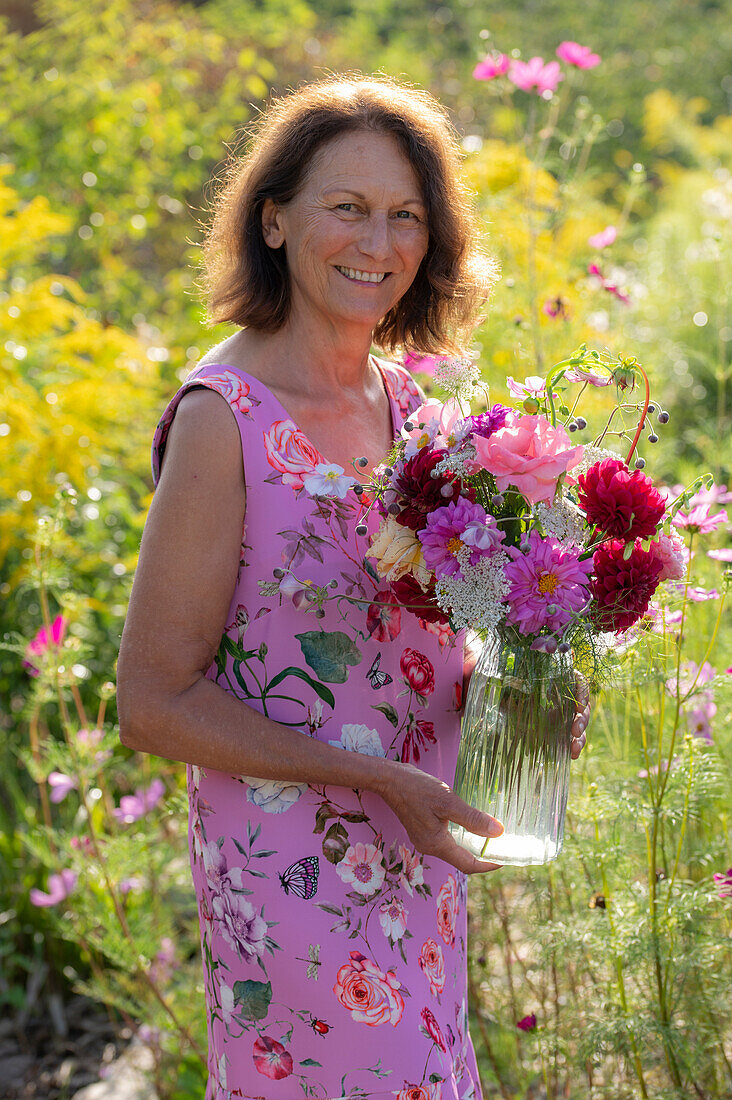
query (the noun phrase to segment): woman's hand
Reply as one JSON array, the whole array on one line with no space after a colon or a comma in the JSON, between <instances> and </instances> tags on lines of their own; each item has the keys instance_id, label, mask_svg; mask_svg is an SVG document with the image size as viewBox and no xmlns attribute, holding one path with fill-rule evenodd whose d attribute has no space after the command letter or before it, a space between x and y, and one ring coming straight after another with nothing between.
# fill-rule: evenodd
<instances>
[{"instance_id":1,"label":"woman's hand","mask_svg":"<svg viewBox=\"0 0 732 1100\"><path fill-rule=\"evenodd\" d=\"M579 757L586 744L586 731L591 715L592 704L590 698L589 686L584 676L575 670L575 675L577 690L576 711L571 730L572 738L570 748L571 759L575 761ZM464 659L462 693L460 713L464 707L471 677L477 662L479 653L476 647L466 645Z\"/></svg>"},{"instance_id":2,"label":"woman's hand","mask_svg":"<svg viewBox=\"0 0 732 1100\"><path fill-rule=\"evenodd\" d=\"M407 763L390 762L390 767L378 792L403 824L414 847L423 854L436 857L469 874L495 870L499 865L477 858L456 843L448 830L448 820L461 825L471 832L486 837L499 836L503 831L503 826L494 818L470 806L457 796L445 782Z\"/></svg>"}]
</instances>

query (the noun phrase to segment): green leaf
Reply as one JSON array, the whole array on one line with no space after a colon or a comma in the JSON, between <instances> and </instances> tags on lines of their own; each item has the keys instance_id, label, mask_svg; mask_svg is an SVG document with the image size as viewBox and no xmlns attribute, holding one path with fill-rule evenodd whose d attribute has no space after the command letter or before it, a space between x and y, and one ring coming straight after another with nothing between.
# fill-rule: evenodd
<instances>
[{"instance_id":1,"label":"green leaf","mask_svg":"<svg viewBox=\"0 0 732 1100\"><path fill-rule=\"evenodd\" d=\"M308 683L322 700L333 709L335 704L334 696L330 689L312 678L308 673L301 669L292 666L288 666L277 674L266 686L266 694L279 685L287 676L295 676Z\"/></svg>"},{"instance_id":2,"label":"green leaf","mask_svg":"<svg viewBox=\"0 0 732 1100\"><path fill-rule=\"evenodd\" d=\"M316 673L321 680L330 683L344 683L348 677L347 665L358 665L362 659L362 655L354 643L345 632L310 631L305 633L296 635L307 663Z\"/></svg>"},{"instance_id":3,"label":"green leaf","mask_svg":"<svg viewBox=\"0 0 732 1100\"><path fill-rule=\"evenodd\" d=\"M241 1006L243 1018L254 1021L263 1019L267 1016L272 996L272 987L270 982L264 982L253 980L241 980L233 982L234 1003Z\"/></svg>"},{"instance_id":4,"label":"green leaf","mask_svg":"<svg viewBox=\"0 0 732 1100\"><path fill-rule=\"evenodd\" d=\"M221 646L234 658L240 661L244 661L254 656L257 650L244 650L242 645L235 642L224 633L221 639Z\"/></svg>"},{"instance_id":5,"label":"green leaf","mask_svg":"<svg viewBox=\"0 0 732 1100\"><path fill-rule=\"evenodd\" d=\"M390 702L384 702L376 704L372 704L372 709L376 709L385 715L385 716L394 727L397 728L399 723L398 714L395 707Z\"/></svg>"},{"instance_id":6,"label":"green leaf","mask_svg":"<svg viewBox=\"0 0 732 1100\"><path fill-rule=\"evenodd\" d=\"M321 1067L322 1064L311 1058L306 1058L298 1063L302 1066L312 1066Z\"/></svg>"}]
</instances>

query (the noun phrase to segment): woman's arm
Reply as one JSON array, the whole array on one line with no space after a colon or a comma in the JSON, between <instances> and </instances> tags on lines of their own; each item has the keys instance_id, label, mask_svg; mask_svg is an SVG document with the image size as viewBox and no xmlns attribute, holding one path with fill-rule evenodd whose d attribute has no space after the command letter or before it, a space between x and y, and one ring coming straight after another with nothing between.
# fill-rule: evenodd
<instances>
[{"instance_id":1,"label":"woman's arm","mask_svg":"<svg viewBox=\"0 0 732 1100\"><path fill-rule=\"evenodd\" d=\"M239 432L230 408L215 391L196 389L183 396L170 430L161 475L147 518L118 659L118 707L121 740L127 747L231 774L370 790L381 796L401 820L419 851L442 858L465 872L490 870L494 865L474 858L454 842L446 827L450 819L483 836L496 826L495 819L468 806L437 778L401 762L344 751L267 718L206 677L224 631L238 571L245 506L245 489Z\"/></svg>"}]
</instances>

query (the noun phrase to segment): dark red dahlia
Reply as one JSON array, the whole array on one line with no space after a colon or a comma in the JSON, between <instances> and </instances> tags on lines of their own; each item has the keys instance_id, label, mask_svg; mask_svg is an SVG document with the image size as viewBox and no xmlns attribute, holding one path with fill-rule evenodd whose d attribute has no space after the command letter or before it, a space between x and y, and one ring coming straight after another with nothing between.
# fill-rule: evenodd
<instances>
[{"instance_id":1,"label":"dark red dahlia","mask_svg":"<svg viewBox=\"0 0 732 1100\"><path fill-rule=\"evenodd\" d=\"M464 486L463 482L453 474L443 473L433 479L431 475L434 468L446 455L446 451L424 449L395 468L391 484L395 502L403 509L397 517L399 523L415 530L421 530L426 524L428 514L438 508L458 499ZM448 495L443 495L442 490L446 485L453 491ZM474 500L474 490L470 490L470 499Z\"/></svg>"},{"instance_id":2,"label":"dark red dahlia","mask_svg":"<svg viewBox=\"0 0 732 1100\"><path fill-rule=\"evenodd\" d=\"M654 535L666 509L665 499L653 485L651 479L639 470L630 472L623 461L610 458L598 462L578 478L578 500L590 523L611 537L631 542L638 538L645 539Z\"/></svg>"},{"instance_id":3,"label":"dark red dahlia","mask_svg":"<svg viewBox=\"0 0 732 1100\"><path fill-rule=\"evenodd\" d=\"M441 610L436 601L434 582L424 591L412 575L407 573L398 580L391 582L391 588L400 605L427 622L445 624L449 621L447 615Z\"/></svg>"},{"instance_id":4,"label":"dark red dahlia","mask_svg":"<svg viewBox=\"0 0 732 1100\"><path fill-rule=\"evenodd\" d=\"M624 556L625 544L616 539L599 547L595 552L593 558L594 579L592 583L592 593L596 603L595 618L601 630L619 633L632 625L645 613L658 584L663 564L653 552L645 549L636 541L627 561Z\"/></svg>"}]
</instances>

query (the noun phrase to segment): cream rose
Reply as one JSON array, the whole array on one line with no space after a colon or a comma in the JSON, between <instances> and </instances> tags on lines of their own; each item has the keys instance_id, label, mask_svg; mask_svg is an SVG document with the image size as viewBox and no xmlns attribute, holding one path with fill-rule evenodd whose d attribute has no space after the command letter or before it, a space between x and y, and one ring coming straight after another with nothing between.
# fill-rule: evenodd
<instances>
[{"instance_id":1,"label":"cream rose","mask_svg":"<svg viewBox=\"0 0 732 1100\"><path fill-rule=\"evenodd\" d=\"M421 543L413 530L398 523L393 516L389 516L373 538L368 555L376 560L376 569L380 576L390 582L400 579L404 574L409 573L413 575L424 591L429 586L431 575L425 564Z\"/></svg>"}]
</instances>

